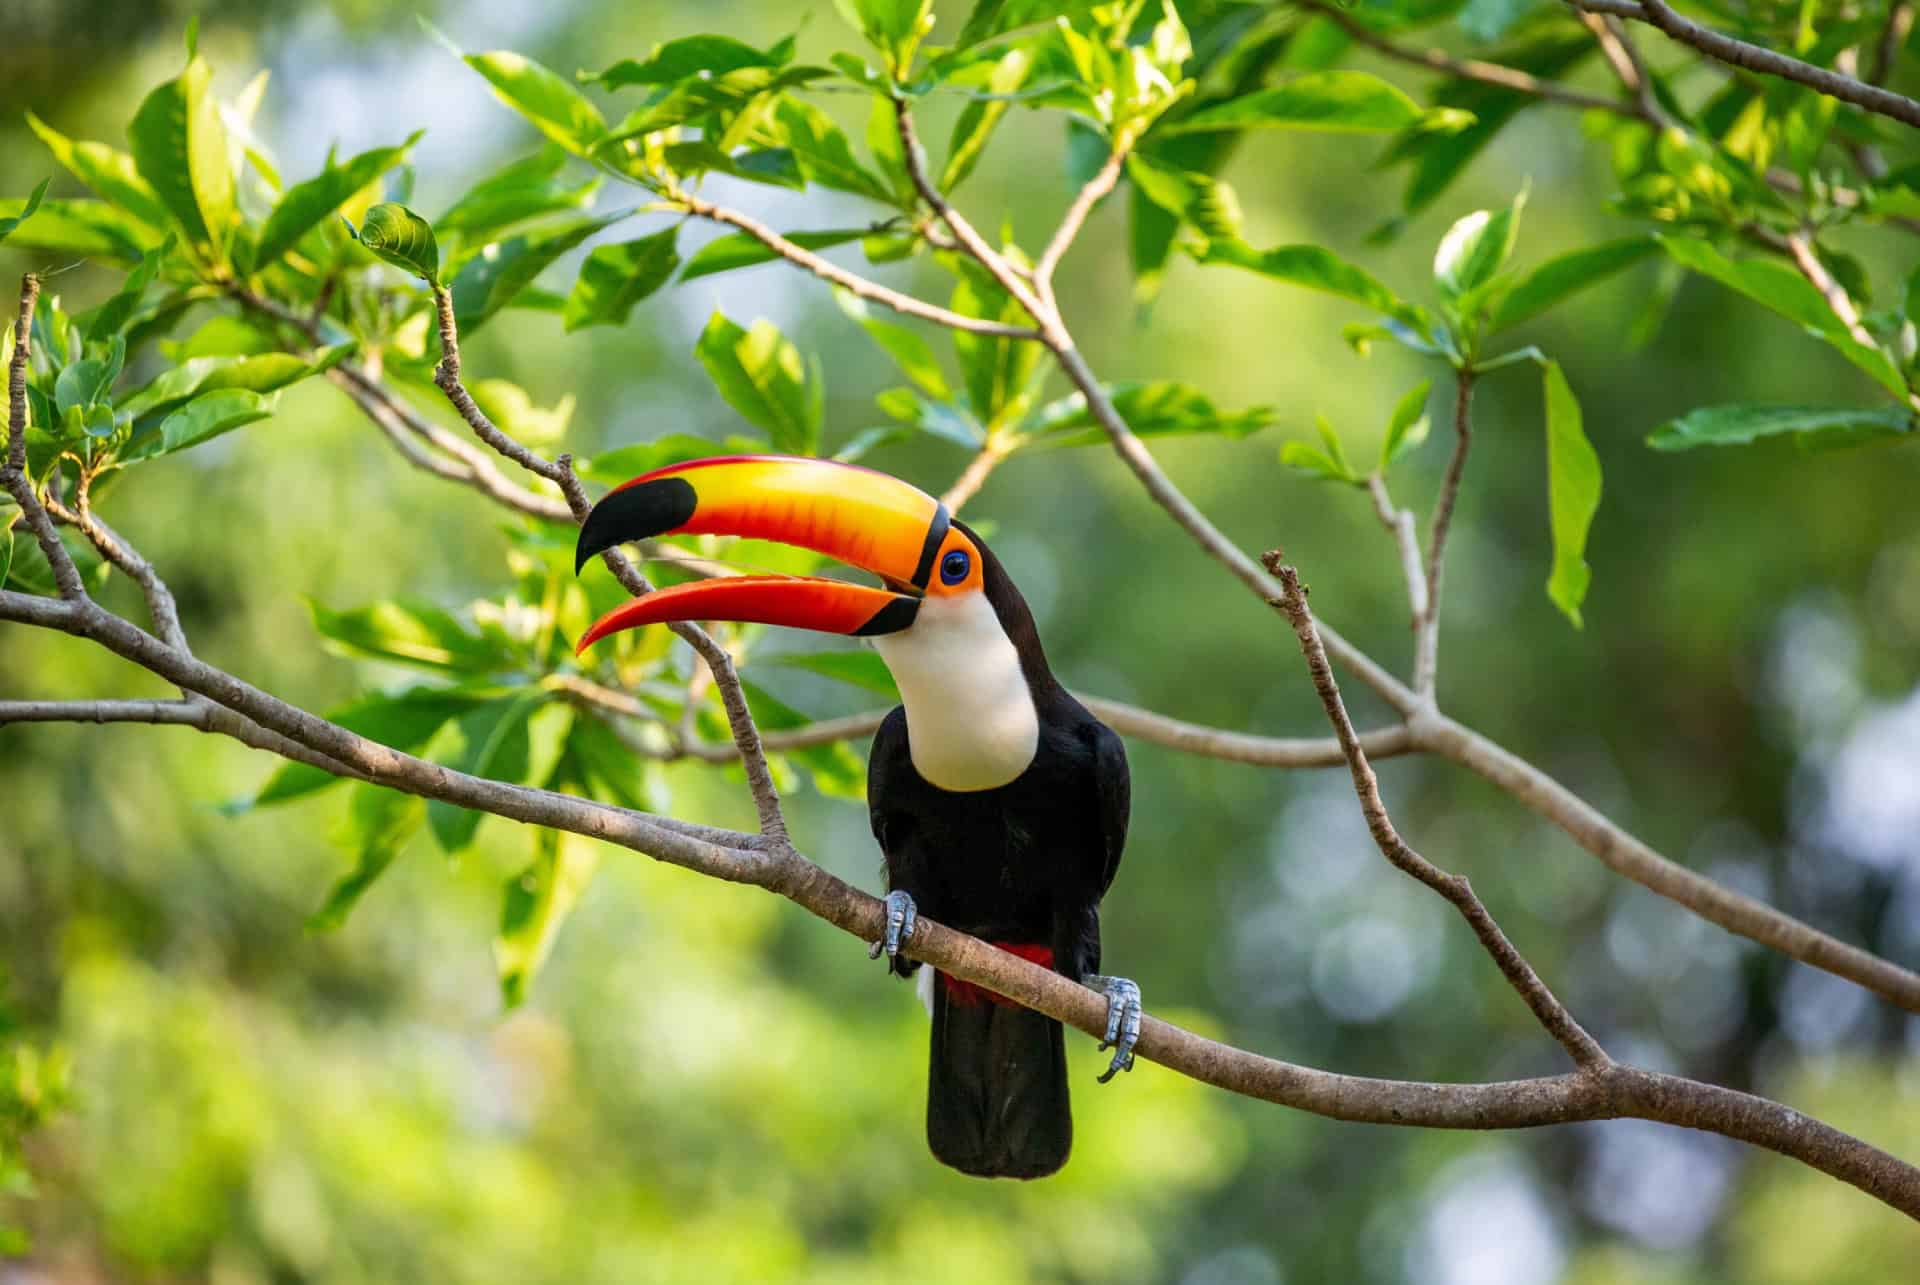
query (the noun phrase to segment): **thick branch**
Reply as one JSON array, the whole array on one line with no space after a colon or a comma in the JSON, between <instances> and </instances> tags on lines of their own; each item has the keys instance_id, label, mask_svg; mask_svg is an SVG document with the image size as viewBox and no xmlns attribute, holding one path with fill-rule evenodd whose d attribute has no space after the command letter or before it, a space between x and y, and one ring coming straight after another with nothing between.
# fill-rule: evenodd
<instances>
[{"instance_id":1,"label":"thick branch","mask_svg":"<svg viewBox=\"0 0 1920 1285\"><path fill-rule=\"evenodd\" d=\"M1575 1075L1493 1084L1439 1084L1368 1079L1319 1071L1232 1048L1150 1017L1144 1019L1137 1055L1229 1091L1343 1120L1439 1128L1503 1129L1630 1116L1715 1132L1792 1156L1920 1219L1920 1171L1857 1139L1778 1104L1714 1086L1609 1063ZM759 838L587 802L564 795L472 777L372 743L172 649L89 601L71 602L0 591L0 617L93 638L108 649L314 750L384 785L535 824L595 837L716 877L766 887L865 941L878 938L882 929L883 905L785 847ZM1096 1035L1105 1032L1106 998L1057 974L922 917L907 947L912 956Z\"/></svg>"},{"instance_id":2,"label":"thick branch","mask_svg":"<svg viewBox=\"0 0 1920 1285\"><path fill-rule=\"evenodd\" d=\"M1391 864L1436 892L1461 913L1514 990L1522 997L1539 1022L1581 1068L1604 1067L1610 1060L1600 1046L1578 1023L1501 930L1464 877L1440 870L1411 848L1397 832L1384 805L1375 776L1348 715L1308 605L1307 592L1294 569L1273 552L1265 558L1286 591L1277 604L1287 615L1301 646L1314 685L1342 747L1367 826L1378 848Z\"/></svg>"},{"instance_id":3,"label":"thick branch","mask_svg":"<svg viewBox=\"0 0 1920 1285\"><path fill-rule=\"evenodd\" d=\"M1730 66L1803 84L1823 94L1862 109L1920 128L1920 102L1876 85L1719 33L1682 16L1662 0L1567 0L1576 9L1637 20L1651 25L1672 39Z\"/></svg>"}]
</instances>

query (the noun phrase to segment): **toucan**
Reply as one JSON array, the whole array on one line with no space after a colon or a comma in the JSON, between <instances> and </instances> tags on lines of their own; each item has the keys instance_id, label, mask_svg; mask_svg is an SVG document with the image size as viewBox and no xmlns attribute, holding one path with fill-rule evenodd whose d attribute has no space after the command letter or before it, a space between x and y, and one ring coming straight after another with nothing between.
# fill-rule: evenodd
<instances>
[{"instance_id":1,"label":"toucan","mask_svg":"<svg viewBox=\"0 0 1920 1285\"><path fill-rule=\"evenodd\" d=\"M867 767L871 828L883 854L887 888L884 936L872 948L903 978L921 967L900 953L920 913L1105 992L1112 1060L1100 1082L1131 1067L1141 1016L1140 989L1129 979L1100 975L1099 907L1122 857L1129 817L1130 777L1122 741L1063 687L1048 665L1030 608L985 542L930 495L887 474L850 464L781 455L696 459L644 474L608 493L587 514L578 539L576 569L617 544L671 534L720 534L760 538L814 550L879 577L881 586L799 576L727 576L663 588L624 604L595 622L578 642L581 651L615 631L673 621L729 619L868 638L888 667L902 696L875 735ZM1058 1022L930 968L920 980L933 1017L926 1129L934 1157L963 1172L986 1177L1035 1178L1056 1172L1068 1158L1072 1132L1062 1028Z\"/></svg>"}]
</instances>

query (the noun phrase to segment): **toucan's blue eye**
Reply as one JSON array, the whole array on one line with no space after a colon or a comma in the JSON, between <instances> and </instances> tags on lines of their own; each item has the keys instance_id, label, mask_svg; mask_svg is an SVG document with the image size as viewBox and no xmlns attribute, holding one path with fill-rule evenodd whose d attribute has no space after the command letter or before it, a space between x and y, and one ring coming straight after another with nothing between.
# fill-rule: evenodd
<instances>
[{"instance_id":1,"label":"toucan's blue eye","mask_svg":"<svg viewBox=\"0 0 1920 1285\"><path fill-rule=\"evenodd\" d=\"M960 550L954 550L947 553L942 559L940 568L942 581L949 585L957 585L966 579L970 571L971 561L967 553Z\"/></svg>"}]
</instances>

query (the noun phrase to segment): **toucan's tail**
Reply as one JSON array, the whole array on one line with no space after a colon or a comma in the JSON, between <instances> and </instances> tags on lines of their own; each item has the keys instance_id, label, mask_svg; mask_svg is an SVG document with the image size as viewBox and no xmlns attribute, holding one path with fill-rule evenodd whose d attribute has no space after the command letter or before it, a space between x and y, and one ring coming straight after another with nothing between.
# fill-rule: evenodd
<instances>
[{"instance_id":1,"label":"toucan's tail","mask_svg":"<svg viewBox=\"0 0 1920 1285\"><path fill-rule=\"evenodd\" d=\"M944 974L934 977L927 1124L929 1145L938 1160L969 1174L986 1177L1038 1178L1055 1172L1065 1163L1071 1147L1072 1131L1062 1026L1056 1021ZM1027 948L1016 951L1039 962L1051 965L1051 952Z\"/></svg>"}]
</instances>

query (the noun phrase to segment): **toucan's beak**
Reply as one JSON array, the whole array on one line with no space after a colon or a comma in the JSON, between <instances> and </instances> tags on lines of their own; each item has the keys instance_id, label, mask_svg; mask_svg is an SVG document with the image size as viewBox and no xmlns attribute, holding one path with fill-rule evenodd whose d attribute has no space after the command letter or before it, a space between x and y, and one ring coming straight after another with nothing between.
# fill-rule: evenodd
<instances>
[{"instance_id":1,"label":"toucan's beak","mask_svg":"<svg viewBox=\"0 0 1920 1285\"><path fill-rule=\"evenodd\" d=\"M578 642L579 652L611 633L648 624L690 620L726 620L762 623L865 636L895 632L912 625L951 519L944 505L912 486L874 470L818 459L776 456L739 456L696 460L644 474L609 493L588 513L577 542L576 571L590 558L621 543L669 534L723 534L771 540L817 551L882 577L886 590L813 577L728 576L662 589L621 606L597 621Z\"/></svg>"}]
</instances>

